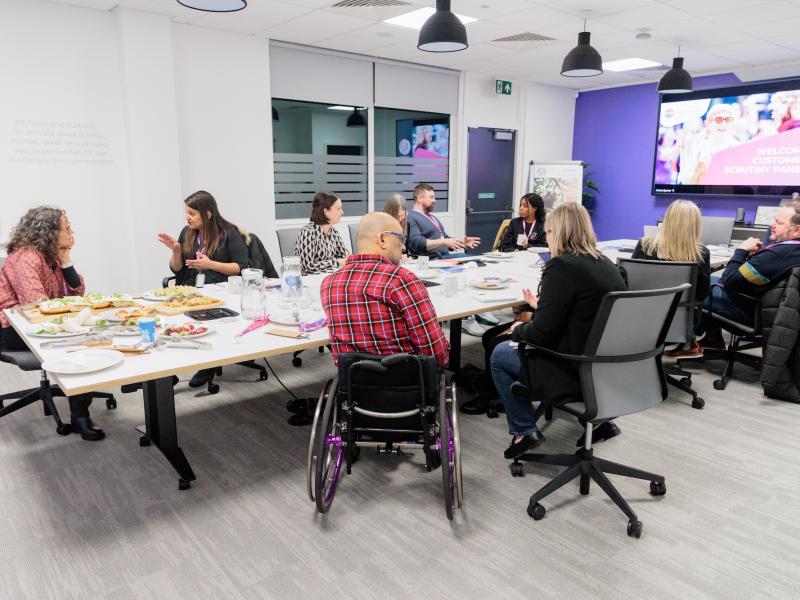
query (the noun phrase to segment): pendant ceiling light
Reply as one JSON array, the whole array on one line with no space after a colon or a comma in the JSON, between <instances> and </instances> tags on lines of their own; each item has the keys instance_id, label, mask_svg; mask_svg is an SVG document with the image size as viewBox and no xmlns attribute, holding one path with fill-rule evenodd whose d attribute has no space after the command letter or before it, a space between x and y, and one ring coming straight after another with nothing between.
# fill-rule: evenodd
<instances>
[{"instance_id":1,"label":"pendant ceiling light","mask_svg":"<svg viewBox=\"0 0 800 600\"><path fill-rule=\"evenodd\" d=\"M565 57L562 64L561 75L569 77L589 77L599 75L603 73L602 60L601 56L596 49L590 45L590 32L586 32L586 20L584 23L584 31L579 33L578 38L578 45L569 52Z\"/></svg>"},{"instance_id":2,"label":"pendant ceiling light","mask_svg":"<svg viewBox=\"0 0 800 600\"><path fill-rule=\"evenodd\" d=\"M178 3L188 8L209 12L234 12L244 9L247 5L247 0L177 0Z\"/></svg>"},{"instance_id":3,"label":"pendant ceiling light","mask_svg":"<svg viewBox=\"0 0 800 600\"><path fill-rule=\"evenodd\" d=\"M450 0L436 0L436 12L427 19L421 28L418 40L418 49L429 52L454 52L466 49L468 45L466 30L464 25L450 9Z\"/></svg>"},{"instance_id":4,"label":"pendant ceiling light","mask_svg":"<svg viewBox=\"0 0 800 600\"><path fill-rule=\"evenodd\" d=\"M346 123L347 127L366 127L367 124L364 116L355 106L352 113L349 116Z\"/></svg>"},{"instance_id":5,"label":"pendant ceiling light","mask_svg":"<svg viewBox=\"0 0 800 600\"><path fill-rule=\"evenodd\" d=\"M680 57L680 46L678 52L678 56L673 59L672 68L666 72L659 82L657 90L661 94L672 93L687 93L693 91L693 82L691 74L683 68L684 57Z\"/></svg>"}]
</instances>

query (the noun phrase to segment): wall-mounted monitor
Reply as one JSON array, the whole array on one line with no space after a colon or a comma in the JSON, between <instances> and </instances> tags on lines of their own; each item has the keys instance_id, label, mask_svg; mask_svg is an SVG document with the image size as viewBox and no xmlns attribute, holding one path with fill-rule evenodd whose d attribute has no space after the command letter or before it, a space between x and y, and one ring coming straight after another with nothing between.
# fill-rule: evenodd
<instances>
[{"instance_id":1,"label":"wall-mounted monitor","mask_svg":"<svg viewBox=\"0 0 800 600\"><path fill-rule=\"evenodd\" d=\"M652 190L653 194L706 194L762 196L786 196L800 188L800 78L697 91L686 94L663 95L660 105Z\"/></svg>"},{"instance_id":2,"label":"wall-mounted monitor","mask_svg":"<svg viewBox=\"0 0 800 600\"><path fill-rule=\"evenodd\" d=\"M396 121L396 143L397 156L420 158L447 158L449 154L449 119L435 118L437 119L401 119Z\"/></svg>"}]
</instances>

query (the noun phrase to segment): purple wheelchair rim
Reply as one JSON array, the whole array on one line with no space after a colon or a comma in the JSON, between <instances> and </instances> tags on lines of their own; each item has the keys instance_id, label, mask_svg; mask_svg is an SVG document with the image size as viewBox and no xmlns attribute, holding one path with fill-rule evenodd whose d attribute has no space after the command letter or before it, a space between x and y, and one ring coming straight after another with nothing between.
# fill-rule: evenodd
<instances>
[{"instance_id":1,"label":"purple wheelchair rim","mask_svg":"<svg viewBox=\"0 0 800 600\"><path fill-rule=\"evenodd\" d=\"M341 469L343 452L342 449L342 441L341 436L337 436L329 434L326 437L326 447L335 446L337 450L336 458L332 473L329 480L330 482L325 492L324 501L326 505L331 504L338 482Z\"/></svg>"}]
</instances>

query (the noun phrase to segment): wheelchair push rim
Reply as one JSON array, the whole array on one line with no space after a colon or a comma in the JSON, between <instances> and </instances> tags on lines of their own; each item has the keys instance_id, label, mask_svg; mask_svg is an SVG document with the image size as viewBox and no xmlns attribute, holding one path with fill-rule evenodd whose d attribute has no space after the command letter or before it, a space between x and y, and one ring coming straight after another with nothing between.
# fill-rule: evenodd
<instances>
[{"instance_id":1,"label":"wheelchair push rim","mask_svg":"<svg viewBox=\"0 0 800 600\"><path fill-rule=\"evenodd\" d=\"M344 443L341 433L341 426L338 420L338 403L335 395L328 398L323 413L317 444L315 471L315 500L318 511L324 513L328 511L333 500L341 473L341 469L344 455Z\"/></svg>"},{"instance_id":2,"label":"wheelchair push rim","mask_svg":"<svg viewBox=\"0 0 800 600\"><path fill-rule=\"evenodd\" d=\"M317 460L317 440L320 435L321 419L323 409L329 398L330 391L336 387L334 381L329 379L322 388L316 408L312 424L311 433L309 441L307 463L307 492L311 501L315 502L314 487L314 482L315 468Z\"/></svg>"},{"instance_id":3,"label":"wheelchair push rim","mask_svg":"<svg viewBox=\"0 0 800 600\"><path fill-rule=\"evenodd\" d=\"M445 396L446 389L443 382L439 404L439 433L436 445L440 455L443 487L446 515L449 521L453 519L453 508L457 500L455 480L455 445L452 433L452 421L449 414L448 403Z\"/></svg>"}]
</instances>

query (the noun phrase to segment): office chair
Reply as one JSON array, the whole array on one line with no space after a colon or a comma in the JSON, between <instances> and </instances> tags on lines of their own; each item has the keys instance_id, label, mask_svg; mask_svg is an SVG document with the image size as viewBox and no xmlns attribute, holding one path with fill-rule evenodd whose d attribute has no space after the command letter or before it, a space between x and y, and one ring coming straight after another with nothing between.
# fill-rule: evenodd
<instances>
[{"instance_id":1,"label":"office chair","mask_svg":"<svg viewBox=\"0 0 800 600\"><path fill-rule=\"evenodd\" d=\"M619 258L618 265L626 271L629 290L647 290L675 286L687 283L691 286L682 297L666 337L665 344L682 344L693 342L695 338L695 316L701 305L695 301L697 278L699 269L697 264L693 262L656 261ZM666 376L666 382L692 396L692 408L702 409L705 403L691 387L691 373L677 364ZM681 376L679 381L674 375Z\"/></svg>"},{"instance_id":2,"label":"office chair","mask_svg":"<svg viewBox=\"0 0 800 600\"><path fill-rule=\"evenodd\" d=\"M46 372L41 369L41 364L34 354L28 350L5 350L0 347L0 361L11 364L24 371L40 371L40 382L39 387L0 395L0 418L38 401L43 401L45 416L52 416L56 424L56 430L59 435L67 435L72 432L71 425L62 421L53 400L53 396L64 396L63 392L56 386L51 385ZM92 397L106 400L107 409L115 409L117 405L115 397L111 394L103 392L91 392ZM11 404L6 406L5 401L14 400Z\"/></svg>"},{"instance_id":3,"label":"office chair","mask_svg":"<svg viewBox=\"0 0 800 600\"><path fill-rule=\"evenodd\" d=\"M500 247L504 233L510 224L511 219L504 219L501 223L492 245L492 250L496 250Z\"/></svg>"},{"instance_id":4,"label":"office chair","mask_svg":"<svg viewBox=\"0 0 800 600\"><path fill-rule=\"evenodd\" d=\"M666 384L660 359L669 327L682 296L691 286L687 283L676 287L644 291L610 292L604 297L589 335L583 355L569 355L526 343L520 343L519 350L525 381L530 382L533 363L542 355L577 365L583 395L554 403L541 402L534 416L540 415L546 403L577 417L585 426L585 445L575 454L548 455L542 454L524 454L514 459L510 466L512 476L522 476L524 472L522 461L562 466L567 468L530 497L527 512L536 521L543 519L547 511L540 501L575 478L580 478L580 494L588 495L592 478L629 519L627 530L628 536L640 538L643 526L636 514L607 477L611 474L650 481L651 495L660 496L667 492L664 476L594 457L592 447L592 425L651 408L661 403L666 394Z\"/></svg>"},{"instance_id":5,"label":"office chair","mask_svg":"<svg viewBox=\"0 0 800 600\"><path fill-rule=\"evenodd\" d=\"M351 253L356 254L357 252L357 243L359 224L357 223L348 224L349 235L351 244Z\"/></svg>"}]
</instances>

